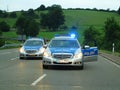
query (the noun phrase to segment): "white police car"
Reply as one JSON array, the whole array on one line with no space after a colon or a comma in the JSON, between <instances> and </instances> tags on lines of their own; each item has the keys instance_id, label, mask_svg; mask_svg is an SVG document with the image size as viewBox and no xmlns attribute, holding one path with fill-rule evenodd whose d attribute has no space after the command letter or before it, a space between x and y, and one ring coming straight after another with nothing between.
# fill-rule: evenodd
<instances>
[{"instance_id":1,"label":"white police car","mask_svg":"<svg viewBox=\"0 0 120 90\"><path fill-rule=\"evenodd\" d=\"M84 65L84 61L92 61L97 60L97 56L98 52L97 48L93 49L88 48L90 47L85 47L85 49L82 49L78 40L76 39L78 38L74 38L75 36L76 35L72 35L70 36L59 36L55 37L52 39L51 40L48 45L44 53L43 58L43 68L48 68L50 66L75 66L81 69L83 69ZM92 50L92 54L91 52Z\"/></svg>"},{"instance_id":2,"label":"white police car","mask_svg":"<svg viewBox=\"0 0 120 90\"><path fill-rule=\"evenodd\" d=\"M39 38L30 38L29 40L28 38L20 49L19 54L19 58L21 59L31 57L35 57L42 58L43 56L43 55L45 48L43 47L44 45L45 44L43 39Z\"/></svg>"}]
</instances>

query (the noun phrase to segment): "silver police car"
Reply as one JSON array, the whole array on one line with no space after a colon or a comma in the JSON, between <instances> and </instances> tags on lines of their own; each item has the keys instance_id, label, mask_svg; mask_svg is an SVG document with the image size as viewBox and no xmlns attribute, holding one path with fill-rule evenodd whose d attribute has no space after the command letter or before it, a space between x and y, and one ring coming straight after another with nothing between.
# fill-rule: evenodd
<instances>
[{"instance_id":1,"label":"silver police car","mask_svg":"<svg viewBox=\"0 0 120 90\"><path fill-rule=\"evenodd\" d=\"M37 57L38 58L42 58L43 57L44 49L45 51L44 44L45 44L43 39L39 38L30 38L29 40L28 38L20 49L19 52L19 58L22 59L32 57L33 58Z\"/></svg>"}]
</instances>

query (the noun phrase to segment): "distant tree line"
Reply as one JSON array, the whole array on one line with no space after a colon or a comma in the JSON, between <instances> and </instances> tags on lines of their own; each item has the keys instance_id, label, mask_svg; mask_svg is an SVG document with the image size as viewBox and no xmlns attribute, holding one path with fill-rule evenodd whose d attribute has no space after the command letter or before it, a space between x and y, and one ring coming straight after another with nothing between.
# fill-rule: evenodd
<instances>
[{"instance_id":1,"label":"distant tree line","mask_svg":"<svg viewBox=\"0 0 120 90\"><path fill-rule=\"evenodd\" d=\"M109 12L113 12L117 13L119 11L113 10L108 9L110 8L106 9L102 9L92 8L94 9L88 8L69 8L66 10L87 10L94 11L98 11Z\"/></svg>"},{"instance_id":2,"label":"distant tree line","mask_svg":"<svg viewBox=\"0 0 120 90\"><path fill-rule=\"evenodd\" d=\"M16 18L17 16L16 12L8 12L0 10L0 18L9 18L7 17L12 18Z\"/></svg>"}]
</instances>

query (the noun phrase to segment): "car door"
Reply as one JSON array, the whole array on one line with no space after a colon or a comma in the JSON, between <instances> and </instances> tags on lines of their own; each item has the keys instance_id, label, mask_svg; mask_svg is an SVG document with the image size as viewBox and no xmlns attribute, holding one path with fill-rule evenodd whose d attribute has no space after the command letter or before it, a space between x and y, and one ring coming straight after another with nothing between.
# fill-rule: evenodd
<instances>
[{"instance_id":1,"label":"car door","mask_svg":"<svg viewBox=\"0 0 120 90\"><path fill-rule=\"evenodd\" d=\"M96 47L92 47L86 46L82 49L83 57L83 61L86 62L97 61L98 59L98 48Z\"/></svg>"}]
</instances>

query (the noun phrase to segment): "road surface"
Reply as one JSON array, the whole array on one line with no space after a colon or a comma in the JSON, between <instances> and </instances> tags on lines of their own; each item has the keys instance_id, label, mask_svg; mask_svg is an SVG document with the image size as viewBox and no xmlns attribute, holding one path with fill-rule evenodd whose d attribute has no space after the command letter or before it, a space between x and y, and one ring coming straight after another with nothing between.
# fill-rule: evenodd
<instances>
[{"instance_id":1,"label":"road surface","mask_svg":"<svg viewBox=\"0 0 120 90\"><path fill-rule=\"evenodd\" d=\"M93 62L85 63L85 65L84 70L68 69L53 69L43 69L42 66L42 60L36 59L19 60L18 56L19 56L18 49L8 49L4 50L0 50L0 90L120 90L120 66L116 64L115 64L108 60L100 56L99 55L98 60L97 62Z\"/></svg>"}]
</instances>

